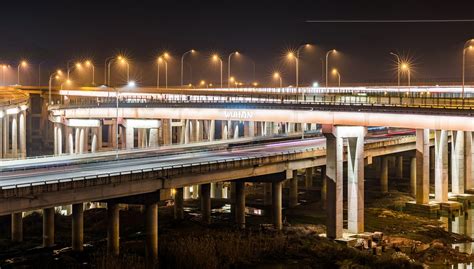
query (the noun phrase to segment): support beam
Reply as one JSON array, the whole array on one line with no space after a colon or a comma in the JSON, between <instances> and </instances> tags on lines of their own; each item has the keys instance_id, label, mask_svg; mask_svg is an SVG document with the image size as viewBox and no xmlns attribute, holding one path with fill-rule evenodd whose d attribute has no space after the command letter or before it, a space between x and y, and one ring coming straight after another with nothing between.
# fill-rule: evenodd
<instances>
[{"instance_id":1,"label":"support beam","mask_svg":"<svg viewBox=\"0 0 474 269\"><path fill-rule=\"evenodd\" d=\"M314 167L308 167L310 168L306 168L305 173L305 188L308 189L312 187L313 185L313 181Z\"/></svg>"},{"instance_id":2,"label":"support beam","mask_svg":"<svg viewBox=\"0 0 474 269\"><path fill-rule=\"evenodd\" d=\"M474 152L473 147L474 145L472 132L465 132L464 136L465 140L465 145L464 143L465 148L464 152L465 156L464 158L465 162L464 161L465 173L465 186L466 190L470 190L474 187L473 176L474 162L473 164L474 159L473 156Z\"/></svg>"},{"instance_id":3,"label":"support beam","mask_svg":"<svg viewBox=\"0 0 474 269\"><path fill-rule=\"evenodd\" d=\"M107 206L107 251L109 255L113 255L118 256L119 254L119 204L112 203L108 203Z\"/></svg>"},{"instance_id":4,"label":"support beam","mask_svg":"<svg viewBox=\"0 0 474 269\"><path fill-rule=\"evenodd\" d=\"M22 242L23 240L23 221L22 212L17 212L19 213L13 213L11 216L11 240L14 242Z\"/></svg>"},{"instance_id":5,"label":"support beam","mask_svg":"<svg viewBox=\"0 0 474 269\"><path fill-rule=\"evenodd\" d=\"M18 156L18 133L17 114L13 115L11 115L12 120L11 121L11 135L12 157L17 158Z\"/></svg>"},{"instance_id":6,"label":"support beam","mask_svg":"<svg viewBox=\"0 0 474 269\"><path fill-rule=\"evenodd\" d=\"M464 160L464 132L460 131L452 131L451 154L451 163L452 171L451 175L452 185L452 192L455 194L463 194L465 190L465 182L464 177L465 173Z\"/></svg>"},{"instance_id":7,"label":"support beam","mask_svg":"<svg viewBox=\"0 0 474 269\"><path fill-rule=\"evenodd\" d=\"M202 184L199 189L200 193L201 209L202 221L207 224L211 224L211 206L210 187L210 183L205 183L207 184Z\"/></svg>"},{"instance_id":8,"label":"support beam","mask_svg":"<svg viewBox=\"0 0 474 269\"><path fill-rule=\"evenodd\" d=\"M158 202L149 204L145 205L146 217L146 223L145 227L146 231L145 233L146 237L146 245L145 250L147 263L151 266L149 267L153 269L158 260Z\"/></svg>"},{"instance_id":9,"label":"support beam","mask_svg":"<svg viewBox=\"0 0 474 269\"><path fill-rule=\"evenodd\" d=\"M292 208L296 207L298 204L298 185L297 170L293 170L292 172L292 176L289 180L289 203L289 207Z\"/></svg>"},{"instance_id":10,"label":"support beam","mask_svg":"<svg viewBox=\"0 0 474 269\"><path fill-rule=\"evenodd\" d=\"M381 158L380 180L380 188L382 193L387 193L388 191L388 157L385 156Z\"/></svg>"},{"instance_id":11,"label":"support beam","mask_svg":"<svg viewBox=\"0 0 474 269\"><path fill-rule=\"evenodd\" d=\"M274 228L278 230L282 230L282 182L280 181L275 181L273 182L272 183L272 198L273 220Z\"/></svg>"},{"instance_id":12,"label":"support beam","mask_svg":"<svg viewBox=\"0 0 474 269\"><path fill-rule=\"evenodd\" d=\"M27 151L26 142L26 111L21 111L19 114L19 132L20 152L21 158L25 158L26 156Z\"/></svg>"},{"instance_id":13,"label":"support beam","mask_svg":"<svg viewBox=\"0 0 474 269\"><path fill-rule=\"evenodd\" d=\"M83 203L79 203L77 204L73 204L72 207L72 250L75 251L83 251L83 216L84 214Z\"/></svg>"},{"instance_id":14,"label":"support beam","mask_svg":"<svg viewBox=\"0 0 474 269\"><path fill-rule=\"evenodd\" d=\"M321 200L322 208L325 209L326 209L327 197L327 183L326 170L326 166L322 166L321 169L320 173L321 179Z\"/></svg>"},{"instance_id":15,"label":"support beam","mask_svg":"<svg viewBox=\"0 0 474 269\"><path fill-rule=\"evenodd\" d=\"M54 207L50 208L47 208L43 209L43 247L52 247L54 244L55 239L54 236L54 224L55 212Z\"/></svg>"},{"instance_id":16,"label":"support beam","mask_svg":"<svg viewBox=\"0 0 474 269\"><path fill-rule=\"evenodd\" d=\"M184 189L183 187L181 188L177 188L175 194L174 201L175 199L174 206L174 219L177 220L183 220L184 218L184 211L183 207L184 197Z\"/></svg>"},{"instance_id":17,"label":"support beam","mask_svg":"<svg viewBox=\"0 0 474 269\"><path fill-rule=\"evenodd\" d=\"M429 204L429 158L430 160L429 154L430 150L429 137L430 129L417 129L416 132L416 204Z\"/></svg>"},{"instance_id":18,"label":"support beam","mask_svg":"<svg viewBox=\"0 0 474 269\"><path fill-rule=\"evenodd\" d=\"M245 182L241 182L239 181L235 183L236 202L235 200L236 205L235 216L235 221L238 227L242 229L245 228Z\"/></svg>"},{"instance_id":19,"label":"support beam","mask_svg":"<svg viewBox=\"0 0 474 269\"><path fill-rule=\"evenodd\" d=\"M448 201L448 140L447 131L443 130L436 130L435 133L435 195L435 200L438 202L443 202L443 203Z\"/></svg>"},{"instance_id":20,"label":"support beam","mask_svg":"<svg viewBox=\"0 0 474 269\"><path fill-rule=\"evenodd\" d=\"M358 233L364 233L364 144L365 128L359 128L358 136L354 137L349 137L347 146L348 150L347 167L348 165L348 228L349 232Z\"/></svg>"},{"instance_id":21,"label":"support beam","mask_svg":"<svg viewBox=\"0 0 474 269\"><path fill-rule=\"evenodd\" d=\"M412 196L415 197L416 197L416 174L417 176L416 169L416 157L412 157L410 163L410 191Z\"/></svg>"},{"instance_id":22,"label":"support beam","mask_svg":"<svg viewBox=\"0 0 474 269\"><path fill-rule=\"evenodd\" d=\"M327 146L326 147L326 165L327 195L326 210L327 208L327 237L333 239L342 237L343 229L343 155L342 157L343 140L341 137L337 137L332 134L325 134Z\"/></svg>"}]
</instances>

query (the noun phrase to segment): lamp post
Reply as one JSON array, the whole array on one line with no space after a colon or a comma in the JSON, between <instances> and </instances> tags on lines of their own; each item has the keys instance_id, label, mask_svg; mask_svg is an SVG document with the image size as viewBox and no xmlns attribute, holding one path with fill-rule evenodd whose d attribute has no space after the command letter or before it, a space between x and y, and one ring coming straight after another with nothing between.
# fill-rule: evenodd
<instances>
[{"instance_id":1,"label":"lamp post","mask_svg":"<svg viewBox=\"0 0 474 269\"><path fill-rule=\"evenodd\" d=\"M195 50L193 49L190 50L184 53L183 54L181 58L181 86L184 86L184 58L187 54L191 53L195 53Z\"/></svg>"},{"instance_id":2,"label":"lamp post","mask_svg":"<svg viewBox=\"0 0 474 269\"><path fill-rule=\"evenodd\" d=\"M85 62L86 66L91 67L92 71L92 85L95 85L95 67L93 63L89 60L88 60Z\"/></svg>"},{"instance_id":3,"label":"lamp post","mask_svg":"<svg viewBox=\"0 0 474 269\"><path fill-rule=\"evenodd\" d=\"M220 80L221 88L223 88L223 71L222 73L223 62L221 58L216 54L215 55L214 54L212 58L214 62L215 61L219 61L220 63Z\"/></svg>"},{"instance_id":4,"label":"lamp post","mask_svg":"<svg viewBox=\"0 0 474 269\"><path fill-rule=\"evenodd\" d=\"M121 58L120 61L120 63L125 64L126 64L127 72L126 70L127 74L126 72L127 78L127 84L130 80L130 66L128 60L124 58Z\"/></svg>"},{"instance_id":5,"label":"lamp post","mask_svg":"<svg viewBox=\"0 0 474 269\"><path fill-rule=\"evenodd\" d=\"M273 75L274 78L279 80L279 87L282 88L282 78L279 72L275 72Z\"/></svg>"},{"instance_id":6,"label":"lamp post","mask_svg":"<svg viewBox=\"0 0 474 269\"><path fill-rule=\"evenodd\" d=\"M112 57L108 57L105 59L104 66L104 85L107 85L108 84L107 75L108 67L107 69L108 63L109 61L114 59L116 57L114 56L110 56Z\"/></svg>"},{"instance_id":7,"label":"lamp post","mask_svg":"<svg viewBox=\"0 0 474 269\"><path fill-rule=\"evenodd\" d=\"M341 87L341 77L339 71L337 69L333 69L332 72L333 74L337 76L338 80L338 87Z\"/></svg>"},{"instance_id":8,"label":"lamp post","mask_svg":"<svg viewBox=\"0 0 474 269\"><path fill-rule=\"evenodd\" d=\"M288 53L287 57L290 59L294 58L295 60L296 76L295 80L296 88L297 93L298 91L298 81L299 77L298 76L299 70L298 65L299 67L299 60L297 56L292 52Z\"/></svg>"},{"instance_id":9,"label":"lamp post","mask_svg":"<svg viewBox=\"0 0 474 269\"><path fill-rule=\"evenodd\" d=\"M74 61L72 60L68 60L67 63L67 67L66 65L67 69L67 78L69 81L70 77L70 73L74 67L75 65L70 66L70 63Z\"/></svg>"},{"instance_id":10,"label":"lamp post","mask_svg":"<svg viewBox=\"0 0 474 269\"><path fill-rule=\"evenodd\" d=\"M26 65L28 65L26 61L22 60L24 61L22 61L18 64L17 71L17 85L20 85L20 68L22 67L24 68L28 66Z\"/></svg>"},{"instance_id":11,"label":"lamp post","mask_svg":"<svg viewBox=\"0 0 474 269\"><path fill-rule=\"evenodd\" d=\"M230 84L231 70L231 59L233 55L239 55L239 52L237 51L230 53L228 57L228 88L230 88Z\"/></svg>"},{"instance_id":12,"label":"lamp post","mask_svg":"<svg viewBox=\"0 0 474 269\"><path fill-rule=\"evenodd\" d=\"M463 56L462 63L462 94L463 103L464 105L464 100L465 92L464 94L465 82L465 61L466 51L468 50L472 50L473 48L473 46L468 44L474 42L474 39L471 39L465 42L463 49L463 53L462 58Z\"/></svg>"},{"instance_id":13,"label":"lamp post","mask_svg":"<svg viewBox=\"0 0 474 269\"><path fill-rule=\"evenodd\" d=\"M305 44L300 46L299 46L296 51L296 82L296 86L298 89L299 85L299 65L300 53L301 49L306 48L310 46L310 44Z\"/></svg>"},{"instance_id":14,"label":"lamp post","mask_svg":"<svg viewBox=\"0 0 474 269\"><path fill-rule=\"evenodd\" d=\"M326 85L326 89L328 86L328 67L329 55L333 53L336 53L336 50L334 49L330 50L326 53L326 65L325 70L326 76L325 80L326 79L325 83Z\"/></svg>"},{"instance_id":15,"label":"lamp post","mask_svg":"<svg viewBox=\"0 0 474 269\"><path fill-rule=\"evenodd\" d=\"M52 104L51 96L52 82L53 77L55 77L57 79L62 75L62 71L61 70L57 70L50 75L49 80L48 97L48 104Z\"/></svg>"},{"instance_id":16,"label":"lamp post","mask_svg":"<svg viewBox=\"0 0 474 269\"><path fill-rule=\"evenodd\" d=\"M398 87L400 87L400 70L401 66L400 65L401 63L399 55L395 53L391 52L390 53L390 54L396 57L397 61L397 75L398 83Z\"/></svg>"},{"instance_id":17,"label":"lamp post","mask_svg":"<svg viewBox=\"0 0 474 269\"><path fill-rule=\"evenodd\" d=\"M410 66L406 63L402 63L401 66L401 70L405 70L407 72L408 86L411 86L411 73Z\"/></svg>"}]
</instances>

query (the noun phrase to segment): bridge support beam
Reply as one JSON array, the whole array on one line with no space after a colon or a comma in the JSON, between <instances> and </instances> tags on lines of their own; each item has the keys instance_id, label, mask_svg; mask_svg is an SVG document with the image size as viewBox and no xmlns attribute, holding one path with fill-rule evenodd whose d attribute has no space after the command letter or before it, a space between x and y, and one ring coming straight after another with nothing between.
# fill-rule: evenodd
<instances>
[{"instance_id":1,"label":"bridge support beam","mask_svg":"<svg viewBox=\"0 0 474 269\"><path fill-rule=\"evenodd\" d=\"M464 136L465 140L464 160L465 160L464 164L465 170L465 186L466 190L470 190L472 189L474 185L473 178L474 161L473 154L474 154L473 147L474 146L473 141L473 137L472 132L466 131Z\"/></svg>"},{"instance_id":2,"label":"bridge support beam","mask_svg":"<svg viewBox=\"0 0 474 269\"><path fill-rule=\"evenodd\" d=\"M455 194L463 194L465 190L465 182L464 151L464 131L452 131L451 154L451 160L452 168L451 172L452 186L452 192Z\"/></svg>"},{"instance_id":3,"label":"bridge support beam","mask_svg":"<svg viewBox=\"0 0 474 269\"><path fill-rule=\"evenodd\" d=\"M202 221L207 224L211 224L211 204L210 187L210 183L206 183L208 184L202 184L199 189L200 193L201 209Z\"/></svg>"},{"instance_id":4,"label":"bridge support beam","mask_svg":"<svg viewBox=\"0 0 474 269\"><path fill-rule=\"evenodd\" d=\"M435 200L438 202L448 202L448 140L447 131L443 130L436 130L435 133L435 195Z\"/></svg>"},{"instance_id":5,"label":"bridge support beam","mask_svg":"<svg viewBox=\"0 0 474 269\"><path fill-rule=\"evenodd\" d=\"M19 114L19 128L20 156L22 158L26 158L27 149L26 148L26 111L21 111Z\"/></svg>"},{"instance_id":6,"label":"bridge support beam","mask_svg":"<svg viewBox=\"0 0 474 269\"><path fill-rule=\"evenodd\" d=\"M416 204L425 204L429 203L429 172L430 148L429 139L430 129L417 129L416 132Z\"/></svg>"},{"instance_id":7,"label":"bridge support beam","mask_svg":"<svg viewBox=\"0 0 474 269\"><path fill-rule=\"evenodd\" d=\"M54 244L54 225L55 211L54 207L50 207L52 208L47 208L43 209L43 247L52 247Z\"/></svg>"},{"instance_id":8,"label":"bridge support beam","mask_svg":"<svg viewBox=\"0 0 474 269\"><path fill-rule=\"evenodd\" d=\"M113 255L118 256L119 254L119 204L113 203L108 203L107 206L107 251L109 255Z\"/></svg>"},{"instance_id":9,"label":"bridge support beam","mask_svg":"<svg viewBox=\"0 0 474 269\"><path fill-rule=\"evenodd\" d=\"M17 114L13 115L11 115L12 120L11 121L11 131L12 157L16 158L17 156L18 158L18 132L17 128L18 128L17 118Z\"/></svg>"},{"instance_id":10,"label":"bridge support beam","mask_svg":"<svg viewBox=\"0 0 474 269\"><path fill-rule=\"evenodd\" d=\"M125 131L126 135L126 139L125 137L126 143L126 149L133 149L134 147L134 128L132 127L127 127ZM116 128L111 128L114 129ZM117 143L116 141L115 143Z\"/></svg>"},{"instance_id":11,"label":"bridge support beam","mask_svg":"<svg viewBox=\"0 0 474 269\"><path fill-rule=\"evenodd\" d=\"M184 217L183 203L184 201L184 188L182 187L176 189L174 200L174 219L177 220L182 220Z\"/></svg>"},{"instance_id":12,"label":"bridge support beam","mask_svg":"<svg viewBox=\"0 0 474 269\"><path fill-rule=\"evenodd\" d=\"M19 213L13 213L11 216L11 240L14 242L22 242L23 240L23 221L22 212L17 212Z\"/></svg>"},{"instance_id":13,"label":"bridge support beam","mask_svg":"<svg viewBox=\"0 0 474 269\"><path fill-rule=\"evenodd\" d=\"M84 214L83 203L79 203L77 204L73 204L72 207L72 250L75 251L83 251L83 216Z\"/></svg>"},{"instance_id":14,"label":"bridge support beam","mask_svg":"<svg viewBox=\"0 0 474 269\"><path fill-rule=\"evenodd\" d=\"M292 208L296 207L298 204L298 185L297 170L293 170L292 172L292 176L289 180L289 186L290 184L289 193L289 207Z\"/></svg>"},{"instance_id":15,"label":"bridge support beam","mask_svg":"<svg viewBox=\"0 0 474 269\"><path fill-rule=\"evenodd\" d=\"M272 183L272 202L273 224L275 229L280 230L282 229L282 182L280 181L275 181L273 182Z\"/></svg>"},{"instance_id":16,"label":"bridge support beam","mask_svg":"<svg viewBox=\"0 0 474 269\"><path fill-rule=\"evenodd\" d=\"M163 145L171 145L172 143L172 120L170 119L162 119L162 123L161 125L162 131Z\"/></svg>"},{"instance_id":17,"label":"bridge support beam","mask_svg":"<svg viewBox=\"0 0 474 269\"><path fill-rule=\"evenodd\" d=\"M313 185L313 181L314 167L308 167L310 168L306 168L305 173L305 188L308 189L312 187Z\"/></svg>"},{"instance_id":18,"label":"bridge support beam","mask_svg":"<svg viewBox=\"0 0 474 269\"><path fill-rule=\"evenodd\" d=\"M155 265L158 259L158 203L157 202L149 204L145 205L146 217L146 247L145 245L146 252L146 260L149 265ZM153 268L153 266L150 267Z\"/></svg>"},{"instance_id":19,"label":"bridge support beam","mask_svg":"<svg viewBox=\"0 0 474 269\"><path fill-rule=\"evenodd\" d=\"M321 166L320 170L321 190L321 198L322 208L324 209L326 208L327 198L327 183L326 170L326 166Z\"/></svg>"},{"instance_id":20,"label":"bridge support beam","mask_svg":"<svg viewBox=\"0 0 474 269\"><path fill-rule=\"evenodd\" d=\"M380 188L382 193L384 193L388 192L388 157L385 156L381 158L380 180Z\"/></svg>"},{"instance_id":21,"label":"bridge support beam","mask_svg":"<svg viewBox=\"0 0 474 269\"><path fill-rule=\"evenodd\" d=\"M412 157L410 161L410 191L412 196L415 197L416 197L416 157Z\"/></svg>"},{"instance_id":22,"label":"bridge support beam","mask_svg":"<svg viewBox=\"0 0 474 269\"><path fill-rule=\"evenodd\" d=\"M238 181L236 182L235 183L235 203L236 207L235 212L235 222L239 228L243 229L244 227L245 229L245 196L246 198L245 191L245 182L242 182Z\"/></svg>"}]
</instances>

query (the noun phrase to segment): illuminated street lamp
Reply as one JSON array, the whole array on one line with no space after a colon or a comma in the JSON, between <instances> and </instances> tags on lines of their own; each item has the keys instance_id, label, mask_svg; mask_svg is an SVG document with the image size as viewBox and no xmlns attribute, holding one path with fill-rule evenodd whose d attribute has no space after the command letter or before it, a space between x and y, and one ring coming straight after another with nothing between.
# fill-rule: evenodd
<instances>
[{"instance_id":1,"label":"illuminated street lamp","mask_svg":"<svg viewBox=\"0 0 474 269\"><path fill-rule=\"evenodd\" d=\"M165 88L168 88L168 67L167 62L165 59L165 57L169 57L170 56L166 53L162 56L158 57L157 64L157 88L159 88L160 80L160 64L164 62L165 64Z\"/></svg>"},{"instance_id":2,"label":"illuminated street lamp","mask_svg":"<svg viewBox=\"0 0 474 269\"><path fill-rule=\"evenodd\" d=\"M400 71L401 65L400 67L401 63L400 58L398 54L391 52L390 53L390 54L396 57L397 61L397 75L398 83L398 87L400 87Z\"/></svg>"},{"instance_id":3,"label":"illuminated street lamp","mask_svg":"<svg viewBox=\"0 0 474 269\"><path fill-rule=\"evenodd\" d=\"M17 85L20 85L20 69L21 67L26 68L28 66L27 62L23 60L24 61L22 61L18 64L17 71Z\"/></svg>"},{"instance_id":4,"label":"illuminated street lamp","mask_svg":"<svg viewBox=\"0 0 474 269\"><path fill-rule=\"evenodd\" d=\"M474 42L474 39L471 39L465 42L463 49L462 70L462 98L464 101L464 96L465 78L465 60L466 52L467 50L471 51L473 49L473 45L468 45Z\"/></svg>"},{"instance_id":5,"label":"illuminated street lamp","mask_svg":"<svg viewBox=\"0 0 474 269\"><path fill-rule=\"evenodd\" d=\"M184 86L183 77L184 79L183 70L184 62L184 58L187 54L191 53L195 53L196 51L193 49L190 50L184 53L183 54L181 58L181 86Z\"/></svg>"},{"instance_id":6,"label":"illuminated street lamp","mask_svg":"<svg viewBox=\"0 0 474 269\"><path fill-rule=\"evenodd\" d=\"M282 88L282 78L279 72L275 72L273 75L273 79L274 78L279 80L279 87Z\"/></svg>"},{"instance_id":7,"label":"illuminated street lamp","mask_svg":"<svg viewBox=\"0 0 474 269\"><path fill-rule=\"evenodd\" d=\"M326 75L326 89L328 86L328 67L329 55L333 53L334 53L338 52L334 49L331 50L326 53L326 69L325 67Z\"/></svg>"},{"instance_id":8,"label":"illuminated street lamp","mask_svg":"<svg viewBox=\"0 0 474 269\"><path fill-rule=\"evenodd\" d=\"M124 58L121 58L120 61L121 62L119 63L126 64L127 72L127 84L130 80L130 66L128 60Z\"/></svg>"},{"instance_id":9,"label":"illuminated street lamp","mask_svg":"<svg viewBox=\"0 0 474 269\"><path fill-rule=\"evenodd\" d=\"M104 66L104 85L107 85L110 80L110 78L108 82L107 78L107 74L108 68L107 69L108 63L109 61L113 61L115 58L115 56L110 56L112 57L108 57L105 59ZM109 73L110 75L110 72Z\"/></svg>"},{"instance_id":10,"label":"illuminated street lamp","mask_svg":"<svg viewBox=\"0 0 474 269\"><path fill-rule=\"evenodd\" d=\"M239 52L237 51L230 53L228 57L228 86L230 89L230 80L229 82L231 75L231 59L233 55L239 55Z\"/></svg>"},{"instance_id":11,"label":"illuminated street lamp","mask_svg":"<svg viewBox=\"0 0 474 269\"><path fill-rule=\"evenodd\" d=\"M411 84L411 72L410 67L408 63L402 63L401 66L401 70L406 71L407 73L408 82L408 86L412 85Z\"/></svg>"},{"instance_id":12,"label":"illuminated street lamp","mask_svg":"<svg viewBox=\"0 0 474 269\"><path fill-rule=\"evenodd\" d=\"M338 79L338 87L341 87L341 77L339 71L337 69L333 69L332 72L332 74L336 75Z\"/></svg>"},{"instance_id":13,"label":"illuminated street lamp","mask_svg":"<svg viewBox=\"0 0 474 269\"><path fill-rule=\"evenodd\" d=\"M223 74L222 70L223 62L221 58L216 54L214 54L212 58L214 62L215 61L219 61L220 63L220 80L221 88L223 88Z\"/></svg>"},{"instance_id":14,"label":"illuminated street lamp","mask_svg":"<svg viewBox=\"0 0 474 269\"><path fill-rule=\"evenodd\" d=\"M92 71L92 85L95 85L95 67L93 63L89 60L88 59L85 63L85 64L87 67L91 67Z\"/></svg>"},{"instance_id":15,"label":"illuminated street lamp","mask_svg":"<svg viewBox=\"0 0 474 269\"><path fill-rule=\"evenodd\" d=\"M53 77L57 79L59 79L62 74L63 74L61 70L57 70L50 75L49 80L48 97L48 103L51 104L52 104L51 94L52 82Z\"/></svg>"},{"instance_id":16,"label":"illuminated street lamp","mask_svg":"<svg viewBox=\"0 0 474 269\"><path fill-rule=\"evenodd\" d=\"M299 65L300 53L301 49L310 47L310 44L306 44L299 46L296 51L296 57L298 60L296 62L296 86L298 89L299 85Z\"/></svg>"}]
</instances>

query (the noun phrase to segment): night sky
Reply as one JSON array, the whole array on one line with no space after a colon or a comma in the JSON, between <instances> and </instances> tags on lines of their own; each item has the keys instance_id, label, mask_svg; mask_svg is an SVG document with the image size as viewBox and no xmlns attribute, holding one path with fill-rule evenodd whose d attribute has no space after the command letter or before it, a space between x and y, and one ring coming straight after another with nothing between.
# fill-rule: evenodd
<instances>
[{"instance_id":1,"label":"night sky","mask_svg":"<svg viewBox=\"0 0 474 269\"><path fill-rule=\"evenodd\" d=\"M227 55L236 49L243 55L232 62L233 73L239 81L254 81L252 61L256 62L256 81L267 84L272 81L271 74L277 70L282 72L284 84L294 84L294 64L283 57L285 52L306 42L317 45L302 53L300 63L300 84L307 84L321 80L321 58L328 49L336 48L340 53L331 60L330 68L337 67L340 71L343 82L358 83L396 81L394 58L388 54L392 50L412 60L414 69L412 75L412 81L460 81L462 46L467 39L474 38L474 22L452 23L371 23L364 24L308 23L305 20L362 19L474 19L474 1L444 1L442 5L434 1L312 1L253 1L224 1L213 3L171 1L161 2L116 1L110 3L56 2L27 4L21 1L2 3L0 21L0 63L11 63L10 80L14 80L18 59L27 59L33 64L24 72L25 83L37 83L36 64L45 60L44 68L64 67L67 60L90 58L95 62L97 82L103 80L103 62L105 57L124 52L131 61L131 76L142 85L155 83L156 69L155 59L160 52L168 51L174 56L169 62L169 84L179 84L179 65L181 54L192 48L199 51L198 55L187 58L187 62L191 64L193 84L202 79L216 82L219 77L218 65L211 62L210 56L214 51L224 58L224 78L227 70ZM474 80L474 54L468 64L468 79ZM77 71L75 80L86 84L87 74L81 75ZM123 77L123 71L116 69L113 76L118 83ZM185 82L190 82L192 75L187 64ZM44 71L42 81L46 80L48 71Z\"/></svg>"}]
</instances>

